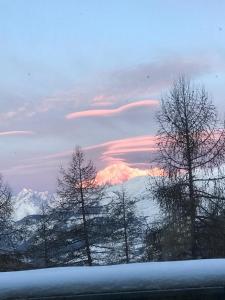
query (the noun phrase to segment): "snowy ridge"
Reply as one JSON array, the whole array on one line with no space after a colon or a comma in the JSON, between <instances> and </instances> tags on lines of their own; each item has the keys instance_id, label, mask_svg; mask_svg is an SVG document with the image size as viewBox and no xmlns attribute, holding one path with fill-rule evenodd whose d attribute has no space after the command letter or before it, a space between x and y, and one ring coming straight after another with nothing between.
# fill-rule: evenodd
<instances>
[{"instance_id":1,"label":"snowy ridge","mask_svg":"<svg viewBox=\"0 0 225 300\"><path fill-rule=\"evenodd\" d=\"M183 289L221 288L224 292L225 272L225 259L207 259L205 260L166 262L138 263L125 265L103 266L91 267L66 267L27 271L11 272L0 273L0 280L1 284L0 291L0 299L10 299L49 296L49 297L70 295L79 296L89 295L89 300L91 295L101 295L113 293L129 293L137 292L162 291L171 291Z\"/></svg>"},{"instance_id":2,"label":"snowy ridge","mask_svg":"<svg viewBox=\"0 0 225 300\"><path fill-rule=\"evenodd\" d=\"M53 205L54 201L54 195L53 195L46 191L44 192L39 192L24 188L24 189L15 196L12 197L12 200L14 208L14 218L15 220L19 220L29 215L33 215L40 214L42 210L42 208L46 206L47 205Z\"/></svg>"},{"instance_id":3,"label":"snowy ridge","mask_svg":"<svg viewBox=\"0 0 225 300\"><path fill-rule=\"evenodd\" d=\"M24 188L22 191L15 196L13 196L13 203L15 211L14 218L15 220L19 220L27 216L32 215L36 215L41 213L43 206L45 207L47 205L51 207L53 206L57 199L57 196L48 192L48 191L43 192L39 192ZM138 213L144 216L150 216L152 217L158 215L159 211L158 207L153 201L150 196L150 192L146 188L149 178L145 176L140 176L131 179L122 184L114 185L108 188L107 192L108 196L112 196L114 191L117 191L124 187L129 195L133 197L137 197L140 200L137 207Z\"/></svg>"}]
</instances>

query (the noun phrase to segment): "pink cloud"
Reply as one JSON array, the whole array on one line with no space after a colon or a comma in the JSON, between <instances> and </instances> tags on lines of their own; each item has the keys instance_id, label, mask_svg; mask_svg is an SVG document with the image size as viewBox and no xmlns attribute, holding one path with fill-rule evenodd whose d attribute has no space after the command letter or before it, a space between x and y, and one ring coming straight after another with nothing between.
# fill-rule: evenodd
<instances>
[{"instance_id":1,"label":"pink cloud","mask_svg":"<svg viewBox=\"0 0 225 300\"><path fill-rule=\"evenodd\" d=\"M91 157L98 168L97 180L99 184L108 183L115 184L120 183L137 176L156 175L161 175L161 170L154 168L150 168L148 163L136 163L134 159L130 159L130 154L134 152L134 157L141 152L151 153L152 152L157 151L156 142L156 136L146 135L142 136L139 136L122 139L114 140L99 144L82 148L87 153L87 157ZM73 151L72 148L61 152L57 152L47 155L37 157L33 157L28 159L17 161L17 164L2 171L9 176L13 176L21 173L21 172L27 176L30 175L39 174L41 171L56 173L60 164L66 164L70 158ZM10 131L6 132L0 132L0 136L17 134L32 134L31 131Z\"/></svg>"},{"instance_id":2,"label":"pink cloud","mask_svg":"<svg viewBox=\"0 0 225 300\"><path fill-rule=\"evenodd\" d=\"M35 133L31 131L3 131L5 132L0 132L0 136L11 136L26 135L31 135Z\"/></svg>"},{"instance_id":3,"label":"pink cloud","mask_svg":"<svg viewBox=\"0 0 225 300\"><path fill-rule=\"evenodd\" d=\"M142 151L155 149L156 137L151 135L144 135L146 136L129 137L131 138L120 139L111 141L96 145L90 146L85 148L85 150L89 150L99 148L105 148L107 149L105 153L118 153L135 152L140 150Z\"/></svg>"},{"instance_id":4,"label":"pink cloud","mask_svg":"<svg viewBox=\"0 0 225 300\"><path fill-rule=\"evenodd\" d=\"M148 107L160 105L158 100L143 100L141 101L133 102L119 107L114 109L107 109L89 110L83 111L70 113L66 115L66 119L71 120L69 119L74 119L88 117L94 117L109 116L116 115L122 113L127 110L132 109L139 107Z\"/></svg>"},{"instance_id":5,"label":"pink cloud","mask_svg":"<svg viewBox=\"0 0 225 300\"><path fill-rule=\"evenodd\" d=\"M156 136L147 135L145 136L140 136L123 139L114 140L99 144L85 147L84 146L83 150L91 153L91 152L96 150L96 153L100 156L103 161L107 161L109 163L121 162L124 161L123 159L118 157L114 158L113 155L125 154L135 152L149 152L157 150L155 145L156 141ZM63 159L67 158L71 156L74 150L70 150L66 150L61 152L58 152L43 156L30 159L33 160L52 160Z\"/></svg>"},{"instance_id":6,"label":"pink cloud","mask_svg":"<svg viewBox=\"0 0 225 300\"><path fill-rule=\"evenodd\" d=\"M148 153L152 152L157 151L156 142L156 136L146 135L144 136L140 136L123 139L121 139L115 140L100 144L91 146L84 148L84 150L89 151L98 150L101 155L101 160L107 162L108 165L113 163L117 163L119 161L123 161L119 156L124 154L145 152Z\"/></svg>"},{"instance_id":7,"label":"pink cloud","mask_svg":"<svg viewBox=\"0 0 225 300\"><path fill-rule=\"evenodd\" d=\"M114 103L116 99L113 97L112 96L98 95L99 96L95 96L92 100L91 106L110 106L114 104L112 103Z\"/></svg>"}]
</instances>

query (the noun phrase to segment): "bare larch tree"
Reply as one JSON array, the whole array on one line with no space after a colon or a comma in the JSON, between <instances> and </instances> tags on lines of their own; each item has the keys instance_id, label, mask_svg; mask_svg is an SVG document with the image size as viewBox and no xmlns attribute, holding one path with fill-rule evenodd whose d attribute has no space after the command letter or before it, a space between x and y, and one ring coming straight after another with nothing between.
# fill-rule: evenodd
<instances>
[{"instance_id":1,"label":"bare larch tree","mask_svg":"<svg viewBox=\"0 0 225 300\"><path fill-rule=\"evenodd\" d=\"M87 262L83 262L91 266L93 262L91 247L96 240L96 232L93 232L96 227L98 222L97 217L101 215L100 201L104 195L104 187L99 185L96 180L97 173L92 161L91 160L87 160L83 151L78 146L72 155L72 159L67 169L61 168L60 172L60 176L58 180L58 194L61 200L61 205L63 209L75 213L75 225L76 229L75 232L80 232L80 242L84 245ZM82 223L82 229L80 227ZM100 230L98 234L100 235Z\"/></svg>"},{"instance_id":2,"label":"bare larch tree","mask_svg":"<svg viewBox=\"0 0 225 300\"><path fill-rule=\"evenodd\" d=\"M110 254L110 263L116 262L123 263L129 263L132 261L136 261L140 258L142 249L141 249L143 241L144 231L143 226L144 228L145 218L137 214L137 208L136 206L139 199L135 198L128 193L126 189L123 187L119 190L113 192L112 200L109 205L110 223L108 224L110 231L110 238L112 246L112 250Z\"/></svg>"},{"instance_id":3,"label":"bare larch tree","mask_svg":"<svg viewBox=\"0 0 225 300\"><path fill-rule=\"evenodd\" d=\"M1 265L7 264L7 261L4 261L4 257L6 257L9 263L11 257L9 256L13 254L13 248L12 237L11 235L13 231L12 226L12 221L13 207L11 199L12 196L11 191L8 185L4 182L3 178L0 173L0 268L2 267Z\"/></svg>"},{"instance_id":4,"label":"bare larch tree","mask_svg":"<svg viewBox=\"0 0 225 300\"><path fill-rule=\"evenodd\" d=\"M218 199L219 195L212 186L224 179L222 168L225 158L225 135L224 126L219 124L217 112L215 107L209 98L207 93L203 87L199 88L190 83L186 78L180 77L173 85L170 91L161 101L161 109L157 117L159 126L158 139L159 157L158 159L160 167L165 171L165 175L169 181L179 179L179 184L183 183L183 202L186 206L186 213L188 217L190 225L190 247L191 255L194 259L198 256L196 230L196 221L201 210L206 210L206 199L212 201ZM206 187L210 188L206 193Z\"/></svg>"}]
</instances>

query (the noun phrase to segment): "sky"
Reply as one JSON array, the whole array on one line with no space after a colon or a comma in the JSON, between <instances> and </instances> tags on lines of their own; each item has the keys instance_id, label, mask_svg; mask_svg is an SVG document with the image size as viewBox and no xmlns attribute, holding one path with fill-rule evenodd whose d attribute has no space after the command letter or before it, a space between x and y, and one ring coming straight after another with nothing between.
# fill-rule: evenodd
<instances>
[{"instance_id":1,"label":"sky","mask_svg":"<svg viewBox=\"0 0 225 300\"><path fill-rule=\"evenodd\" d=\"M41 191L45 190L54 191L60 165L67 166L73 150L78 144L83 148L88 158L93 159L99 172L99 180L123 181L133 176L145 175L150 167L153 154L156 150L155 141L157 126L155 115L160 106L160 100L179 75L185 75L197 84L204 84L210 96L218 107L219 113L223 118L225 110L225 1L219 0L190 1L162 0L108 0L0 0L0 149L0 171L15 192L25 187Z\"/></svg>"}]
</instances>

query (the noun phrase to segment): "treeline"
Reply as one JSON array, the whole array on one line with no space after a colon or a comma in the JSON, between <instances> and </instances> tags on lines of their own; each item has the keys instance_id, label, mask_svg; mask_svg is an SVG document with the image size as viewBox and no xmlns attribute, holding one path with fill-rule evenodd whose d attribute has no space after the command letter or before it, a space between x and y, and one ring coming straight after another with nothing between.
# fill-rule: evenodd
<instances>
[{"instance_id":1,"label":"treeline","mask_svg":"<svg viewBox=\"0 0 225 300\"><path fill-rule=\"evenodd\" d=\"M52 208L44 204L39 214L28 216L14 223L11 217L13 212L10 192L7 186L2 183L2 188L4 187L8 197L0 204L1 215L4 219L0 236L1 240L1 257L0 266L1 270L23 269L75 265L96 265L105 264L126 263L143 260L143 249L142 244L144 233L145 218L136 214L136 206L138 199L133 198L123 187L120 191L111 191L111 194L107 193L107 187L97 183L96 178L97 173L92 161L87 160L82 150L78 147L74 152L68 168L61 168L58 180L57 198Z\"/></svg>"},{"instance_id":2,"label":"treeline","mask_svg":"<svg viewBox=\"0 0 225 300\"><path fill-rule=\"evenodd\" d=\"M77 147L68 166L60 169L58 180L57 197L53 207L43 206L39 215L29 216L17 222L12 220L13 212L10 188L0 179L0 270L11 270L58 266L79 265L96 265L151 261L225 257L225 175L224 171L225 153L225 137L224 124L220 123L215 107L209 98L205 89L196 87L184 78L179 78L174 84L169 92L161 101L161 109L157 116L159 126L157 148L153 164L162 170L163 175L152 180L145 186L149 191L149 201L157 201L161 212L160 218L156 221L137 214L137 202L140 201L123 188L109 194L107 187L98 185L96 178L96 170L92 161L87 160L81 148Z\"/></svg>"}]
</instances>

